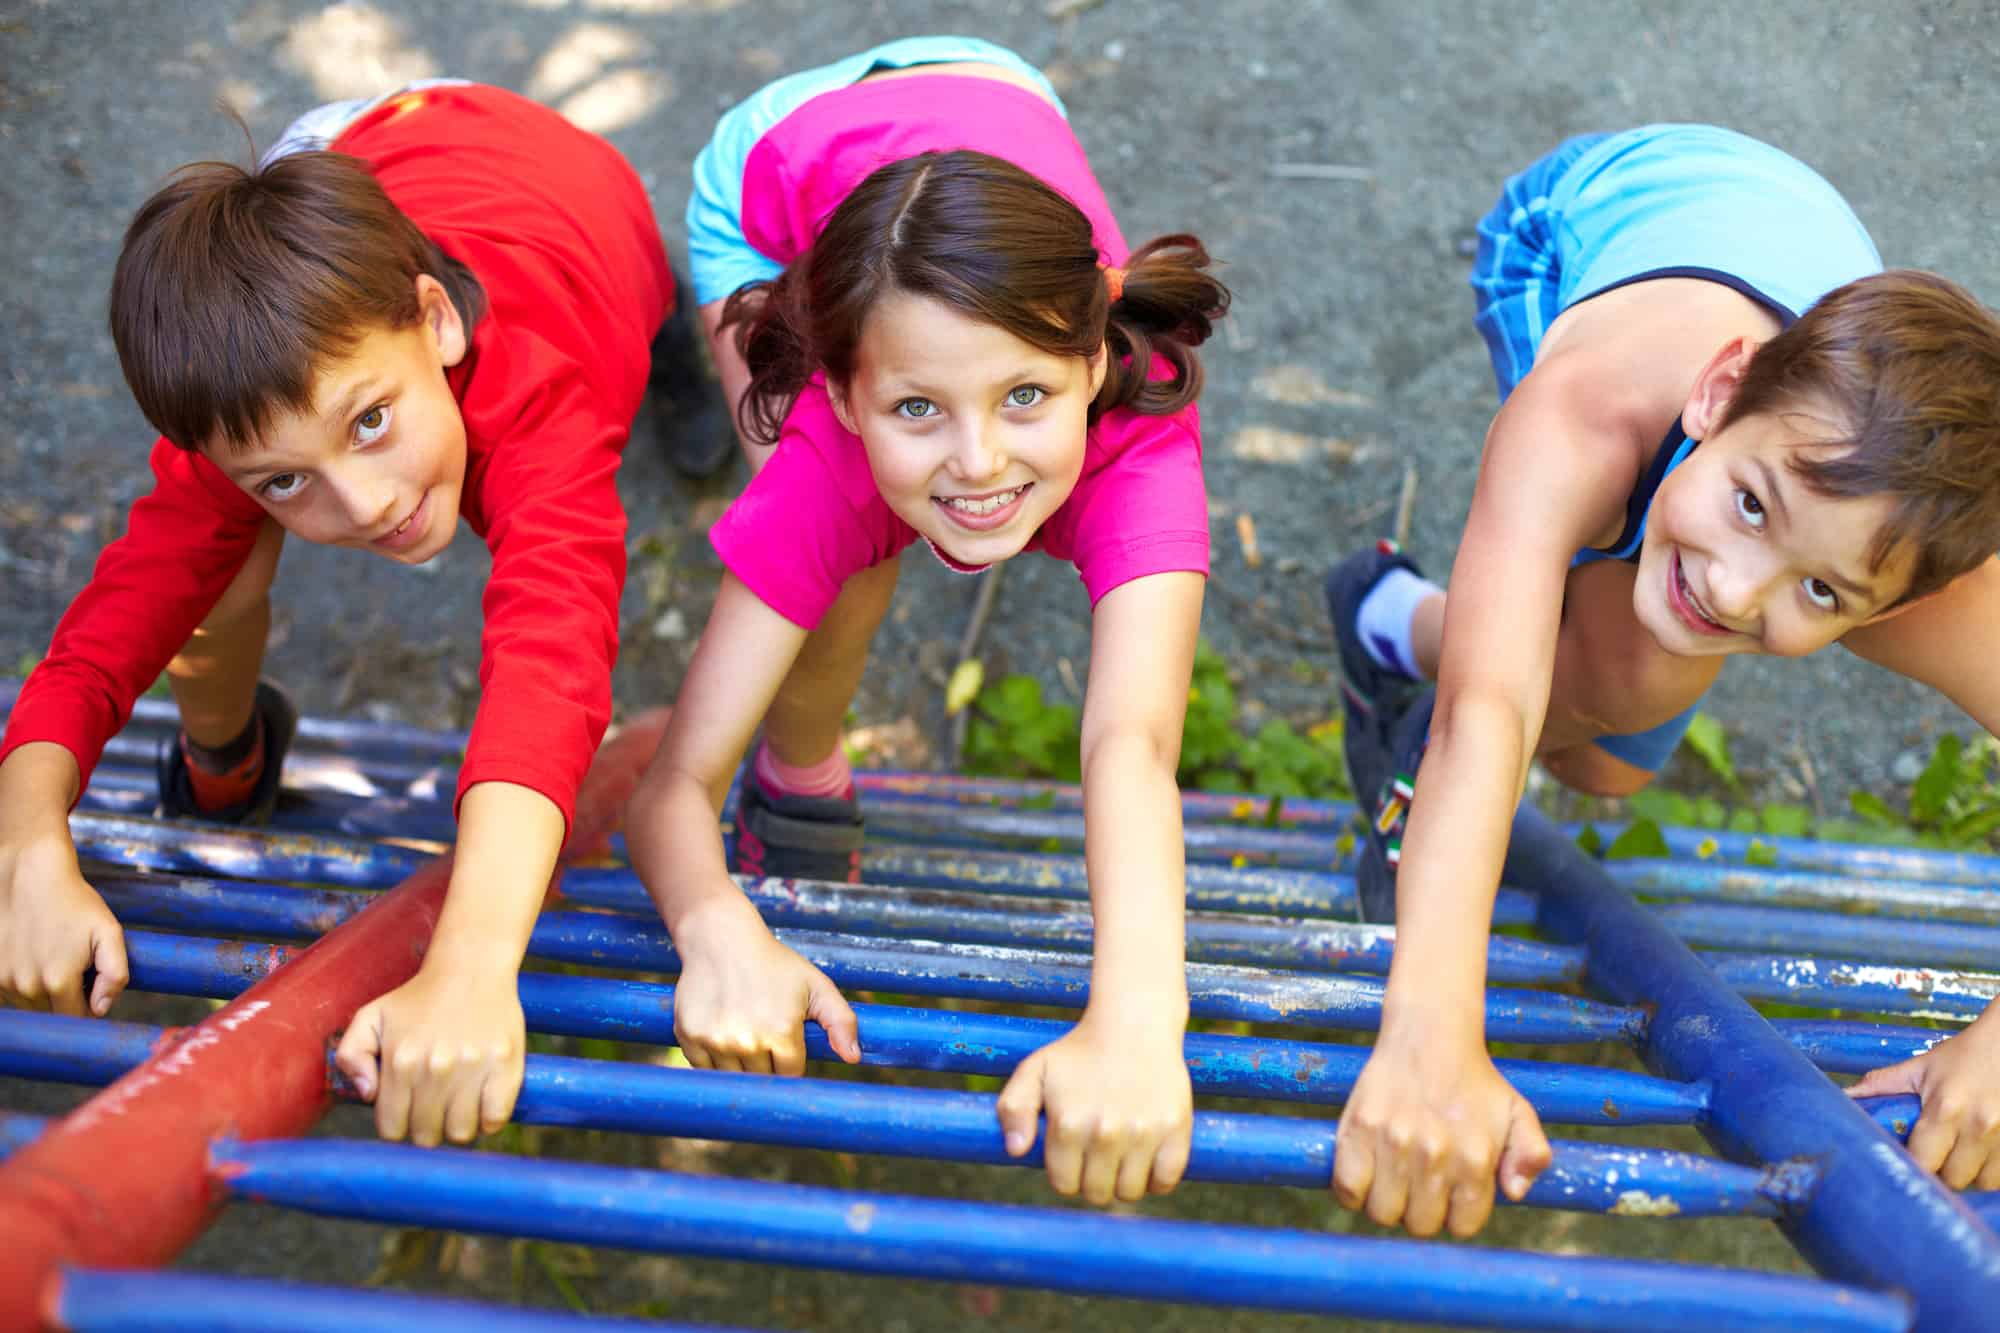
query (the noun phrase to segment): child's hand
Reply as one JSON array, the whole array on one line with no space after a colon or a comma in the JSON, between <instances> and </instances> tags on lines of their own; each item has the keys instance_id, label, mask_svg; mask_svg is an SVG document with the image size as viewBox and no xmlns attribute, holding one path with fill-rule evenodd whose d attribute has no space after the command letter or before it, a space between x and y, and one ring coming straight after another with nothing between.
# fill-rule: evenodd
<instances>
[{"instance_id":1,"label":"child's hand","mask_svg":"<svg viewBox=\"0 0 2000 1333\"><path fill-rule=\"evenodd\" d=\"M751 906L735 888L683 916L672 934L683 965L674 997L675 1033L684 1054L693 1067L754 1073L801 1074L806 1060L803 1023L807 1018L822 1026L835 1052L850 1064L860 1060L856 1015L826 974L775 939Z\"/></svg>"},{"instance_id":2,"label":"child's hand","mask_svg":"<svg viewBox=\"0 0 2000 1333\"><path fill-rule=\"evenodd\" d=\"M1967 1028L1912 1059L1871 1071L1845 1090L1853 1097L1916 1094L1922 1102L1921 1115L1907 1142L1909 1152L1926 1171L1935 1172L1952 1188L2000 1189L2000 1025L1999 1006L1991 1006Z\"/></svg>"},{"instance_id":3,"label":"child's hand","mask_svg":"<svg viewBox=\"0 0 2000 1333\"><path fill-rule=\"evenodd\" d=\"M1480 1039L1396 1039L1385 1030L1345 1106L1338 1129L1333 1187L1338 1201L1387 1227L1400 1223L1412 1236L1430 1236L1446 1225L1455 1237L1470 1237L1485 1224L1493 1207L1496 1176L1510 1199L1519 1200L1552 1157L1534 1109L1501 1077Z\"/></svg>"},{"instance_id":4,"label":"child's hand","mask_svg":"<svg viewBox=\"0 0 2000 1333\"><path fill-rule=\"evenodd\" d=\"M997 1109L1009 1155L1024 1155L1034 1144L1038 1114L1046 1109L1045 1167L1051 1186L1062 1195L1081 1193L1091 1204L1103 1206L1115 1198L1130 1202L1177 1187L1189 1156L1193 1112L1191 1086L1182 1051L1184 1025L1165 1024L1143 1031L1112 1025L1088 1011L1073 1030L1022 1061L998 1099Z\"/></svg>"},{"instance_id":5,"label":"child's hand","mask_svg":"<svg viewBox=\"0 0 2000 1333\"><path fill-rule=\"evenodd\" d=\"M96 977L89 999L90 1012L102 1017L128 982L128 967L121 927L97 892L82 878L65 823L18 840L0 837L0 1004L79 1017L85 1013L82 983L86 969L95 966Z\"/></svg>"},{"instance_id":6,"label":"child's hand","mask_svg":"<svg viewBox=\"0 0 2000 1333\"><path fill-rule=\"evenodd\" d=\"M498 1130L510 1120L523 1077L526 1032L516 973L512 968L432 970L427 967L405 984L358 1009L339 1043L335 1060L364 1100L374 1101L377 1132L389 1141L408 1137L419 1146L435 1147L443 1136L458 1144Z\"/></svg>"}]
</instances>

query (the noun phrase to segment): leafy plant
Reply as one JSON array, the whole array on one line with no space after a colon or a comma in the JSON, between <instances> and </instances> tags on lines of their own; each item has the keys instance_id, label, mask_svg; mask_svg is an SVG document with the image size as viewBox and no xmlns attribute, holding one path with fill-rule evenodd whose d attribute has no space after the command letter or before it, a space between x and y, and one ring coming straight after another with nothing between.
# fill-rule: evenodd
<instances>
[{"instance_id":1,"label":"leafy plant","mask_svg":"<svg viewBox=\"0 0 2000 1333\"><path fill-rule=\"evenodd\" d=\"M1198 645L1191 677L1177 777L1183 787L1215 791L1244 791L1277 798L1338 798L1348 796L1341 752L1341 725L1337 716L1300 731L1282 718L1268 720L1248 735L1238 717L1239 703L1224 660L1204 642ZM1080 721L1073 706L1045 701L1039 681L1015 674L984 686L973 703L973 720L968 730L964 765L972 772L1022 777L1042 776L1078 780ZM1265 810L1266 819L1276 820L1276 806Z\"/></svg>"}]
</instances>

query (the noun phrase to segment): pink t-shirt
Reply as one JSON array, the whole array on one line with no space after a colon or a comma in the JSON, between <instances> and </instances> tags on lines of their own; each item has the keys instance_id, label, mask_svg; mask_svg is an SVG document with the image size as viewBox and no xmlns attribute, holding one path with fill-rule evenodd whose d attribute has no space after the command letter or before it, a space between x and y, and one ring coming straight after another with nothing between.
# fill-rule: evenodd
<instances>
[{"instance_id":1,"label":"pink t-shirt","mask_svg":"<svg viewBox=\"0 0 2000 1333\"><path fill-rule=\"evenodd\" d=\"M1001 80L937 74L860 83L810 99L770 129L749 152L742 191L744 238L769 258L785 264L807 249L831 212L859 182L883 164L928 151L972 149L1008 160L1059 190L1090 218L1100 253L1118 263L1130 253L1080 147L1061 113L1040 95ZM894 515L875 485L860 438L841 426L818 379L804 388L790 412L771 460L711 530L710 538L724 564L768 605L802 628L814 628L849 577L896 554L916 540L916 531ZM1169 416L1145 416L1125 408L1106 413L1087 432L1083 470L1075 489L1026 545L1076 564L1093 606L1108 591L1134 579L1163 572L1209 572L1209 538L1197 408L1192 405Z\"/></svg>"}]
</instances>

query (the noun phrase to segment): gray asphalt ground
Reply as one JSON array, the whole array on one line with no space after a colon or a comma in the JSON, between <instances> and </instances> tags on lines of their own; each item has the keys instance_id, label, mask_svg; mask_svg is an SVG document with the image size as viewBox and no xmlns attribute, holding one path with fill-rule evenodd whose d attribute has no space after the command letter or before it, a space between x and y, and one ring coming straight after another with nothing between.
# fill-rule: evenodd
<instances>
[{"instance_id":1,"label":"gray asphalt ground","mask_svg":"<svg viewBox=\"0 0 2000 1333\"><path fill-rule=\"evenodd\" d=\"M1319 575L1331 558L1388 530L1407 463L1419 473L1412 548L1439 575L1449 567L1495 391L1472 323L1465 245L1503 177L1570 133L1662 120L1712 120L1771 140L1813 164L1845 192L1892 264L1938 269L2000 303L2000 257L1990 242L2000 104L2000 9L1992 4L1418 2L1061 3L750 0L474 0L328 5L312 0L0 0L0 388L0 668L35 654L146 480L147 430L123 390L102 312L122 227L165 172L187 159L247 152L216 100L236 106L261 144L307 107L429 75L456 74L531 92L613 138L649 182L670 254L682 259L689 166L719 112L770 78L912 31L965 31L1005 42L1051 72L1130 239L1189 229L1225 260L1237 307L1210 349L1204 423L1217 555L1205 631L1240 670L1252 706L1307 720L1331 708ZM473 707L483 549L464 532L444 559L422 572L294 544L284 557L271 668L309 709L464 725ZM1762 789L1839 804L1858 785L1893 796L1893 761L1940 730L1970 727L1947 703L1834 650L1802 663L1732 662L1709 704ZM698 488L674 481L649 442L662 423L642 418L623 477L635 552L617 693L628 710L670 699L717 577L699 532L741 477ZM920 761L943 730L936 679L964 627L971 591L915 557L856 719L905 738L887 757ZM1087 663L1086 599L1068 570L1031 558L1010 572L986 641L990 668L1036 671L1058 696ZM352 1271L313 1240L290 1272ZM1264 563L1249 569L1236 537L1240 514L1253 520Z\"/></svg>"}]
</instances>

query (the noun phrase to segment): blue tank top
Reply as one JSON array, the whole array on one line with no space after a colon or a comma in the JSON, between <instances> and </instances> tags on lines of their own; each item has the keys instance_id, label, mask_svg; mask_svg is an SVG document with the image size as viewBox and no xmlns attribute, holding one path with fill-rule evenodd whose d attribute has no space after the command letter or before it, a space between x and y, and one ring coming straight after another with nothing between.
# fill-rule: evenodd
<instances>
[{"instance_id":1,"label":"blue tank top","mask_svg":"<svg viewBox=\"0 0 2000 1333\"><path fill-rule=\"evenodd\" d=\"M1627 501L1625 522L1618 537L1608 546L1601 548L1586 548L1573 559L1572 567L1601 560L1615 560L1637 564L1650 505L1665 477L1694 451L1699 442L1688 437L1678 417L1635 486Z\"/></svg>"}]
</instances>

